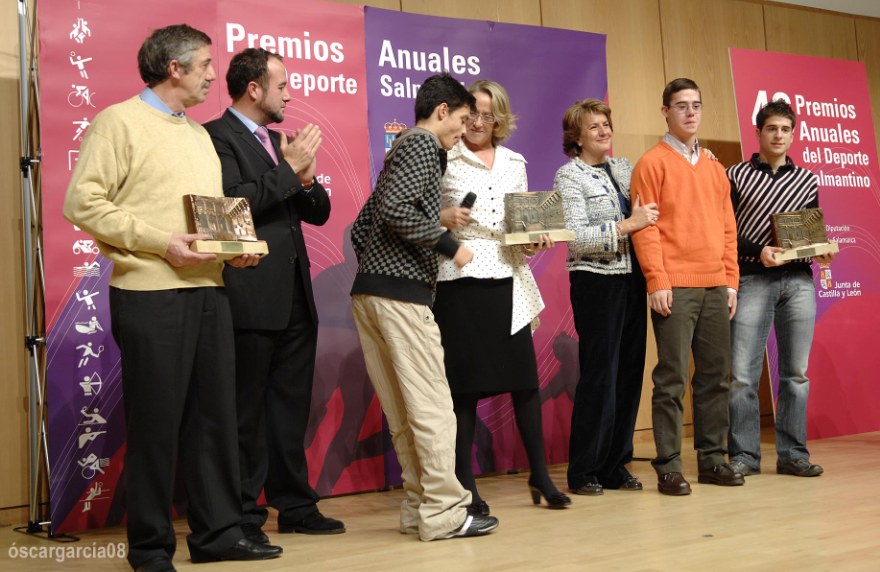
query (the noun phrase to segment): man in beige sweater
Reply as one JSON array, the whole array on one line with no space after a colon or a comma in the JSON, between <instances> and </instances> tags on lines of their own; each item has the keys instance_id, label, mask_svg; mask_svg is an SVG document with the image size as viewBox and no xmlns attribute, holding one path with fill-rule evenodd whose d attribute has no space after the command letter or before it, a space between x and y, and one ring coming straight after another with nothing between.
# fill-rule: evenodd
<instances>
[{"instance_id":1,"label":"man in beige sweater","mask_svg":"<svg viewBox=\"0 0 880 572\"><path fill-rule=\"evenodd\" d=\"M130 563L134 569L149 572L174 570L175 535L170 517L176 460L188 494L189 535L187 541L193 563L221 560L256 560L277 557L282 549L246 540L240 528L240 489L236 430L232 322L222 280L222 265L213 254L198 254L190 250L190 243L205 236L187 233L183 194L222 196L220 163L206 130L185 116L185 110L203 101L215 76L208 36L188 26L178 25L155 30L145 41L138 52L139 72L147 87L139 95L107 108L94 119L82 146L64 204L64 216L97 239L103 255L113 261L110 297L113 336L121 352L123 393L128 437L124 471ZM258 258L246 255L228 262L241 267L255 265Z\"/></svg>"}]
</instances>

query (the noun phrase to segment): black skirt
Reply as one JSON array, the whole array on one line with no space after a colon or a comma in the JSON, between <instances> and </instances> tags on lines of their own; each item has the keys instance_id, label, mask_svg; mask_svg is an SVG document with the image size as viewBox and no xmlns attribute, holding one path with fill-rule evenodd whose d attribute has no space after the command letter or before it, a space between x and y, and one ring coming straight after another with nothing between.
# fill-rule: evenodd
<instances>
[{"instance_id":1,"label":"black skirt","mask_svg":"<svg viewBox=\"0 0 880 572\"><path fill-rule=\"evenodd\" d=\"M539 388L537 368L530 326L526 326L514 334L510 334L512 307L513 279L485 279L463 278L458 280L438 282L436 298L433 308L435 319L441 332L447 378L452 394L477 393L484 397L507 392Z\"/></svg>"}]
</instances>

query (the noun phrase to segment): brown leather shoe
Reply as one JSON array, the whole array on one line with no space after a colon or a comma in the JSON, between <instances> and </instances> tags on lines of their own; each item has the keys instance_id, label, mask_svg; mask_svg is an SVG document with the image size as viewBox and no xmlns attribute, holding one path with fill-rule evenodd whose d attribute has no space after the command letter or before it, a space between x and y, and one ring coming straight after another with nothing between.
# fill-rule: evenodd
<instances>
[{"instance_id":1,"label":"brown leather shoe","mask_svg":"<svg viewBox=\"0 0 880 572\"><path fill-rule=\"evenodd\" d=\"M680 472L670 472L659 475L658 482L658 489L660 493L672 496L682 496L691 494L691 489L690 485Z\"/></svg>"},{"instance_id":2,"label":"brown leather shoe","mask_svg":"<svg viewBox=\"0 0 880 572\"><path fill-rule=\"evenodd\" d=\"M698 483L711 484L723 486L739 486L744 484L745 480L743 474L734 470L728 463L723 463L708 469L699 471L698 478Z\"/></svg>"}]
</instances>

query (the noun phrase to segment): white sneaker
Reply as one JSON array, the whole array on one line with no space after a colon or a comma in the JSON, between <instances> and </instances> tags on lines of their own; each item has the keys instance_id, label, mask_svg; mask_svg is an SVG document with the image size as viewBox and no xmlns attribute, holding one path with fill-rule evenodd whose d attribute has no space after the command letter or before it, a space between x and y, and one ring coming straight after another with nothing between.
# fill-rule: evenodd
<instances>
[{"instance_id":1,"label":"white sneaker","mask_svg":"<svg viewBox=\"0 0 880 572\"><path fill-rule=\"evenodd\" d=\"M494 530L498 527L499 523L498 519L492 516L472 515L468 514L464 522L459 528L440 538L445 539L464 537L478 536L487 534Z\"/></svg>"}]
</instances>

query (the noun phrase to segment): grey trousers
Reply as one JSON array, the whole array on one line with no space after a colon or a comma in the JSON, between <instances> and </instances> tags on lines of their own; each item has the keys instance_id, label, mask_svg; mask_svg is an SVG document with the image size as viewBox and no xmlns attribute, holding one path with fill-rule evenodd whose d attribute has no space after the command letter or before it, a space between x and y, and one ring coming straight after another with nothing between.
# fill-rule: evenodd
<instances>
[{"instance_id":1,"label":"grey trousers","mask_svg":"<svg viewBox=\"0 0 880 572\"><path fill-rule=\"evenodd\" d=\"M709 288L674 288L672 312L667 318L655 312L651 313L658 353L658 363L653 371L652 418L657 457L651 462L658 474L682 471L681 444L684 394L689 372L689 355L692 350L695 368L692 380L694 419L694 445L700 470L706 470L724 462L724 442L729 425L730 326L726 286Z\"/></svg>"}]
</instances>

